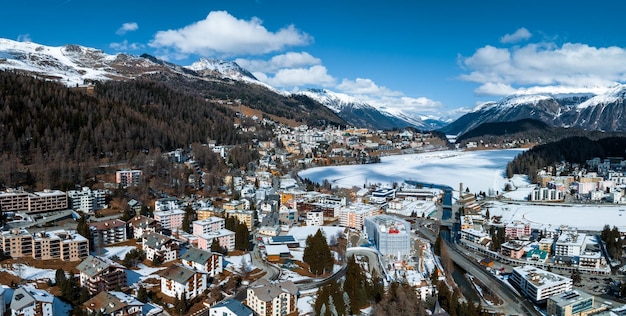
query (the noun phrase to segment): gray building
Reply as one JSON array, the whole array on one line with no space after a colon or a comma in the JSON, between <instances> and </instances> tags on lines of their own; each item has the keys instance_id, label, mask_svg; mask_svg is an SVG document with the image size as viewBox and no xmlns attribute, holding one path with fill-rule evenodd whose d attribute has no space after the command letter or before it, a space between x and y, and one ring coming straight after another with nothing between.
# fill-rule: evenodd
<instances>
[{"instance_id":1,"label":"gray building","mask_svg":"<svg viewBox=\"0 0 626 316\"><path fill-rule=\"evenodd\" d=\"M411 248L410 226L408 222L398 217L387 215L375 215L377 216L367 217L364 220L364 229L367 234L369 240L373 242L379 251L384 255L401 256L410 254Z\"/></svg>"}]
</instances>

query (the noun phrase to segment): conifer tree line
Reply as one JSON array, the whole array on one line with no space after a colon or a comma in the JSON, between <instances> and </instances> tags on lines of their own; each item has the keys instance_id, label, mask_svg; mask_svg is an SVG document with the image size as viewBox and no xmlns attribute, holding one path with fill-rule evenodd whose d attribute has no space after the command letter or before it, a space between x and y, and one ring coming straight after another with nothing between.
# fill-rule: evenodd
<instances>
[{"instance_id":1,"label":"conifer tree line","mask_svg":"<svg viewBox=\"0 0 626 316\"><path fill-rule=\"evenodd\" d=\"M626 150L626 137L609 137L596 140L592 140L586 137L571 137L550 143L536 146L514 158L514 160L508 163L506 171L507 177L511 177L515 174L525 174L529 176L532 182L537 183L537 171L545 167L564 162L583 164L587 161L596 157L603 159L609 157L624 157Z\"/></svg>"},{"instance_id":2,"label":"conifer tree line","mask_svg":"<svg viewBox=\"0 0 626 316\"><path fill-rule=\"evenodd\" d=\"M361 315L361 309L371 307L371 315L377 316L396 315L411 315L422 316L429 315L434 306L437 299L441 307L453 316L476 316L487 315L480 304L476 304L469 302L461 302L461 295L458 289L451 291L445 281L436 281L437 297L428 297L425 302L419 298L415 288L408 284L407 280L403 279L390 282L385 289L385 282L375 268L369 275L356 260L354 256L349 256L347 263L345 279L328 283L318 289L316 298L313 307L315 315L324 316L351 315Z\"/></svg>"},{"instance_id":3,"label":"conifer tree line","mask_svg":"<svg viewBox=\"0 0 626 316\"><path fill-rule=\"evenodd\" d=\"M37 189L61 187L64 183L82 184L97 172L97 166L104 163L132 162L151 153L159 153L215 140L218 145L249 144L251 139L267 140L272 135L259 125L256 133L239 133L234 127L235 112L229 107L208 101L198 96L173 89L163 83L141 79L123 82L111 81L95 84L93 91L77 88L69 88L57 83L45 81L11 72L0 71L0 157L0 186L9 187L37 185ZM255 155L244 149L237 154L237 164L244 165ZM214 161L213 156L207 156L209 162Z\"/></svg>"},{"instance_id":4,"label":"conifer tree line","mask_svg":"<svg viewBox=\"0 0 626 316\"><path fill-rule=\"evenodd\" d=\"M620 232L617 226L610 227L609 225L605 225L602 231L600 236L605 245L607 251L612 260L620 261L622 254L622 248L625 242L622 240Z\"/></svg>"},{"instance_id":5,"label":"conifer tree line","mask_svg":"<svg viewBox=\"0 0 626 316\"><path fill-rule=\"evenodd\" d=\"M225 223L225 228L234 232L235 232L235 249L239 250L246 251L250 250L250 233L248 228L246 224L237 220L237 218L232 216L227 216Z\"/></svg>"}]
</instances>

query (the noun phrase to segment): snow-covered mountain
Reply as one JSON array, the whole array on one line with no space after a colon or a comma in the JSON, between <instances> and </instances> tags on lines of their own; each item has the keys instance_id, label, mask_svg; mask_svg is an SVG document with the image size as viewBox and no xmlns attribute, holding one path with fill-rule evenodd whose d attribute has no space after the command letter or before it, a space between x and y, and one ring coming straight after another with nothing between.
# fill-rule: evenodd
<instances>
[{"instance_id":1,"label":"snow-covered mountain","mask_svg":"<svg viewBox=\"0 0 626 316\"><path fill-rule=\"evenodd\" d=\"M210 59L202 59L189 67L185 67L164 61L149 55L136 56L125 54L109 55L100 50L77 45L68 45L53 47L30 42L19 42L0 38L0 69L22 71L26 73L46 79L58 81L69 86L82 85L90 81L109 80L124 80L136 78L143 75L158 72L169 72L202 79L219 78L244 81L261 84L253 75L235 63Z\"/></svg>"},{"instance_id":2,"label":"snow-covered mountain","mask_svg":"<svg viewBox=\"0 0 626 316\"><path fill-rule=\"evenodd\" d=\"M398 110L389 108L378 108L350 95L334 92L327 89L310 89L298 93L317 101L335 112L348 123L355 126L361 126L376 129L388 129L408 127L413 127L430 130L443 127L446 123L428 117L428 121L424 120L420 116L408 114Z\"/></svg>"},{"instance_id":3,"label":"snow-covered mountain","mask_svg":"<svg viewBox=\"0 0 626 316\"><path fill-rule=\"evenodd\" d=\"M94 81L111 80L128 80L155 73L171 73L202 80L222 79L240 81L265 87L275 93L288 97L291 93L282 91L260 81L250 72L236 63L217 59L203 58L188 66L177 65L146 54L139 56L124 54L107 54L100 50L77 45L69 45L53 47L30 42L19 42L0 38L0 70L16 70L45 79L58 81L68 86L87 84ZM328 107L351 125L376 129L387 129L410 126L425 129L434 129L447 124L432 118L424 121L418 116L390 108L373 106L348 95L325 90L309 90L297 94L306 96Z\"/></svg>"},{"instance_id":4,"label":"snow-covered mountain","mask_svg":"<svg viewBox=\"0 0 626 316\"><path fill-rule=\"evenodd\" d=\"M505 97L496 102L490 102L479 105L472 112L468 113L441 129L444 133L460 135L484 123L493 122L503 122L514 121L527 118L537 119L552 126L563 127L575 127L590 130L615 131L626 131L626 85L619 85L602 94L551 94L513 95Z\"/></svg>"}]
</instances>

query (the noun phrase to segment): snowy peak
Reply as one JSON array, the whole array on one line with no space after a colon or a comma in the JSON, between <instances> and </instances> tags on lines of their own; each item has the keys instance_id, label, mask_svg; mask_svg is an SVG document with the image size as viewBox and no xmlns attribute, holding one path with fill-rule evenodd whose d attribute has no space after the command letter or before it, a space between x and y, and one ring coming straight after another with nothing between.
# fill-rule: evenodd
<instances>
[{"instance_id":1,"label":"snowy peak","mask_svg":"<svg viewBox=\"0 0 626 316\"><path fill-rule=\"evenodd\" d=\"M621 101L623 102L626 98L626 85L617 85L603 94L598 95L591 98L584 102L580 103L577 107L579 109L583 109L596 106L601 106Z\"/></svg>"},{"instance_id":2,"label":"snowy peak","mask_svg":"<svg viewBox=\"0 0 626 316\"><path fill-rule=\"evenodd\" d=\"M597 93L581 92L567 93L563 91L552 93L514 95L505 97L496 102L490 102L477 106L474 111L463 116L440 130L452 134L462 134L484 123L509 122L524 119L534 119L539 120L549 125L559 127L573 127L591 130L614 131L626 131L626 85L618 85L609 89L596 89Z\"/></svg>"},{"instance_id":3,"label":"snowy peak","mask_svg":"<svg viewBox=\"0 0 626 316\"><path fill-rule=\"evenodd\" d=\"M354 126L361 126L376 129L388 129L410 127L433 130L447 124L437 119L429 119L427 123L422 120L420 115L415 115L406 113L399 109L385 106L375 106L357 98L346 94L334 92L326 89L310 89L297 94L304 95L324 105L336 113L343 119L350 124Z\"/></svg>"},{"instance_id":4,"label":"snowy peak","mask_svg":"<svg viewBox=\"0 0 626 316\"><path fill-rule=\"evenodd\" d=\"M234 62L227 61L211 58L202 58L191 65L186 67L187 68L193 70L202 75L207 73L218 74L225 77L237 80L242 80L246 79L250 80L257 81L257 78L248 71L244 69Z\"/></svg>"},{"instance_id":5,"label":"snowy peak","mask_svg":"<svg viewBox=\"0 0 626 316\"><path fill-rule=\"evenodd\" d=\"M336 113L339 113L347 107L353 108L357 108L372 107L354 97L342 93L338 93L325 89L308 89L308 90L297 93L303 95L304 95L326 106Z\"/></svg>"}]
</instances>

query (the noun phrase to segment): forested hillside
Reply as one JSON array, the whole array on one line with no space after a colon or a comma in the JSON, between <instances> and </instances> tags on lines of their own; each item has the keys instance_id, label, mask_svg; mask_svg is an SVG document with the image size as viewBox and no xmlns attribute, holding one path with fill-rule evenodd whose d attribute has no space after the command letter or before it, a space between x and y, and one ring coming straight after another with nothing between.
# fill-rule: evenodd
<instances>
[{"instance_id":1,"label":"forested hillside","mask_svg":"<svg viewBox=\"0 0 626 316\"><path fill-rule=\"evenodd\" d=\"M479 142L487 144L502 144L509 143L513 141L523 141L524 143L543 144L558 141L565 138L572 137L586 137L590 139L598 139L613 136L626 136L621 132L613 132L589 131L579 128L567 128L550 126L538 120L532 119L524 119L516 121L484 123L473 129L459 136L456 141L462 148L469 142Z\"/></svg>"},{"instance_id":2,"label":"forested hillside","mask_svg":"<svg viewBox=\"0 0 626 316\"><path fill-rule=\"evenodd\" d=\"M532 182L536 182L537 171L545 167L557 164L563 162L585 164L586 161L596 157L603 159L609 157L624 157L626 152L626 137L609 137L596 140L592 140L586 137L569 137L559 141L537 146L519 155L507 165L507 176L511 178L513 174L528 174Z\"/></svg>"},{"instance_id":3,"label":"forested hillside","mask_svg":"<svg viewBox=\"0 0 626 316\"><path fill-rule=\"evenodd\" d=\"M128 162L136 158L157 152L168 151L195 143L205 143L211 138L219 144L243 144L254 138L265 138L269 133L259 127L257 134L242 134L233 128L235 113L230 109L198 97L173 90L163 83L146 80L98 83L92 91L84 89L71 89L62 85L8 72L0 72L0 167L0 186L7 187L22 185L32 185L36 180L42 187L57 187L64 183L80 184L99 164L124 161Z\"/></svg>"},{"instance_id":4,"label":"forested hillside","mask_svg":"<svg viewBox=\"0 0 626 316\"><path fill-rule=\"evenodd\" d=\"M152 80L163 82L173 89L177 90L203 98L232 99L240 99L244 105L264 112L300 122L311 126L330 125L345 125L346 122L325 106L307 96L294 94L289 96L279 94L263 86L244 82L224 79L214 80L200 80L193 78L189 78L179 74L165 73L155 73L145 76Z\"/></svg>"}]
</instances>

